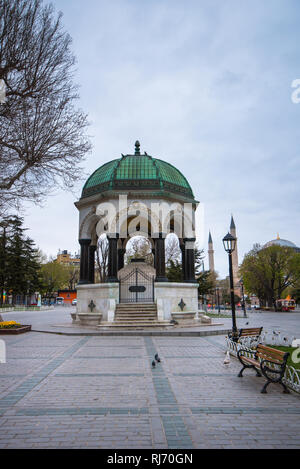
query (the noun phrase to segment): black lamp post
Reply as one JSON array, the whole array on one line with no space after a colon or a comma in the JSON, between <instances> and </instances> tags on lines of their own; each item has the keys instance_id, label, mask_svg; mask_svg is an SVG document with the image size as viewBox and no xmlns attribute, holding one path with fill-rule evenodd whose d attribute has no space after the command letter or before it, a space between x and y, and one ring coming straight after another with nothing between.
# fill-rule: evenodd
<instances>
[{"instance_id":1,"label":"black lamp post","mask_svg":"<svg viewBox=\"0 0 300 469\"><path fill-rule=\"evenodd\" d=\"M244 291L244 287L243 278L241 278L239 283L240 283L242 295L242 305L244 314L244 318L247 318L245 303Z\"/></svg>"},{"instance_id":2,"label":"black lamp post","mask_svg":"<svg viewBox=\"0 0 300 469\"><path fill-rule=\"evenodd\" d=\"M203 299L204 311L207 312L206 300L206 296L207 295L203 294ZM203 275L205 271L204 265L204 261L202 261L202 271Z\"/></svg>"},{"instance_id":3,"label":"black lamp post","mask_svg":"<svg viewBox=\"0 0 300 469\"><path fill-rule=\"evenodd\" d=\"M220 302L219 289L221 288L217 287L216 286L217 297L217 301L218 313L220 316Z\"/></svg>"},{"instance_id":4,"label":"black lamp post","mask_svg":"<svg viewBox=\"0 0 300 469\"><path fill-rule=\"evenodd\" d=\"M238 338L238 333L236 325L235 305L234 296L233 271L232 266L232 253L235 249L236 245L236 238L229 233L227 233L227 234L223 239L223 243L225 251L228 253L229 261L229 266L230 288L231 299L232 317L232 340L237 342Z\"/></svg>"}]
</instances>

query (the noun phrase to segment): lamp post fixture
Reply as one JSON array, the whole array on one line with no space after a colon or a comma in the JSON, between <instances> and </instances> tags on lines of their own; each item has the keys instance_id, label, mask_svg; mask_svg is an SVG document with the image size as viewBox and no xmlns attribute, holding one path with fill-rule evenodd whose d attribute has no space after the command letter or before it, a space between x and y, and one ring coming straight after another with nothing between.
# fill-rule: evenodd
<instances>
[{"instance_id":1,"label":"lamp post fixture","mask_svg":"<svg viewBox=\"0 0 300 469\"><path fill-rule=\"evenodd\" d=\"M247 318L245 302L244 291L244 285L243 278L241 278L239 283L240 283L242 295L242 306L244 314L244 318Z\"/></svg>"},{"instance_id":2,"label":"lamp post fixture","mask_svg":"<svg viewBox=\"0 0 300 469\"><path fill-rule=\"evenodd\" d=\"M227 233L227 234L223 239L223 243L225 251L228 253L229 263L230 290L231 301L232 317L232 340L236 342L238 339L238 333L236 323L235 305L234 296L233 272L232 265L232 253L235 249L236 245L236 238L229 233Z\"/></svg>"}]
</instances>

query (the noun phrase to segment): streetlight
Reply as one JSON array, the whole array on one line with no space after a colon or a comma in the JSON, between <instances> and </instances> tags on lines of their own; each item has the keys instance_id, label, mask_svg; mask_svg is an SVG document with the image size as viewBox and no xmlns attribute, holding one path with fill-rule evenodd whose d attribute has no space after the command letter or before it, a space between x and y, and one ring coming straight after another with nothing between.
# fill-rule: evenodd
<instances>
[{"instance_id":1,"label":"streetlight","mask_svg":"<svg viewBox=\"0 0 300 469\"><path fill-rule=\"evenodd\" d=\"M220 316L220 301L219 292L220 288L218 285L216 288L217 296L217 301L218 313Z\"/></svg>"},{"instance_id":2,"label":"streetlight","mask_svg":"<svg viewBox=\"0 0 300 469\"><path fill-rule=\"evenodd\" d=\"M203 304L204 310L207 314L206 298L206 296L204 293L203 296ZM204 265L204 261L202 259L202 272L204 276L205 270Z\"/></svg>"},{"instance_id":3,"label":"streetlight","mask_svg":"<svg viewBox=\"0 0 300 469\"><path fill-rule=\"evenodd\" d=\"M236 245L236 238L229 233L227 233L227 234L223 239L223 243L225 251L228 253L229 263L230 290L231 297L232 319L232 340L236 342L238 339L238 333L236 325L235 305L234 296L233 271L232 266L232 253L235 249Z\"/></svg>"},{"instance_id":4,"label":"streetlight","mask_svg":"<svg viewBox=\"0 0 300 469\"><path fill-rule=\"evenodd\" d=\"M27 288L26 303L27 308L29 305L29 300L28 295L29 297L29 292L30 280L27 280Z\"/></svg>"},{"instance_id":5,"label":"streetlight","mask_svg":"<svg viewBox=\"0 0 300 469\"><path fill-rule=\"evenodd\" d=\"M242 294L242 305L244 314L244 318L247 318L245 303L244 290L244 285L243 278L241 278L239 283L240 283Z\"/></svg>"}]
</instances>

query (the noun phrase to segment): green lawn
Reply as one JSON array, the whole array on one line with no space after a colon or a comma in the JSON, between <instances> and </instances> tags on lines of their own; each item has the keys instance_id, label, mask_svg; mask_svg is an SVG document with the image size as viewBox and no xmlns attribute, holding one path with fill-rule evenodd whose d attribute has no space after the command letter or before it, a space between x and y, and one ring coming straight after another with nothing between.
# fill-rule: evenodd
<instances>
[{"instance_id":1,"label":"green lawn","mask_svg":"<svg viewBox=\"0 0 300 469\"><path fill-rule=\"evenodd\" d=\"M212 312L208 312L204 314L212 318L230 318L232 317L231 312L228 312L228 314L224 314L224 312L220 312L220 314L210 313ZM242 315L237 315L236 313L236 317L245 317Z\"/></svg>"},{"instance_id":2,"label":"green lawn","mask_svg":"<svg viewBox=\"0 0 300 469\"><path fill-rule=\"evenodd\" d=\"M296 369L300 369L300 362L298 363L293 362L291 356L294 350L298 349L294 347L279 346L267 345L273 348L277 349L281 351L288 352L290 353L287 363L287 365L292 366ZM300 360L300 353L299 351L298 357Z\"/></svg>"}]
</instances>

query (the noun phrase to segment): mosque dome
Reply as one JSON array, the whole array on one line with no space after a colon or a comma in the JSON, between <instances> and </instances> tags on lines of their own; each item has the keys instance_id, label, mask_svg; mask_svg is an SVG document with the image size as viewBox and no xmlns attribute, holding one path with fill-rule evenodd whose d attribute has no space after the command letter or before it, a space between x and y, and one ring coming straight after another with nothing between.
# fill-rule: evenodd
<instances>
[{"instance_id":1,"label":"mosque dome","mask_svg":"<svg viewBox=\"0 0 300 469\"><path fill-rule=\"evenodd\" d=\"M277 234L277 238L266 243L263 247L264 248L265 248L276 245L279 246L286 247L290 247L294 249L297 249L297 246L292 242L288 240L282 239Z\"/></svg>"},{"instance_id":2,"label":"mosque dome","mask_svg":"<svg viewBox=\"0 0 300 469\"><path fill-rule=\"evenodd\" d=\"M146 153L140 154L140 143L136 140L135 147L135 153L124 155L120 158L108 162L98 168L87 180L83 188L81 198L85 198L108 191L118 192L117 193L147 190L151 192L151 195L181 197L186 200L191 202L195 202L193 192L187 180L179 170L169 163L157 158L152 157Z\"/></svg>"}]
</instances>

